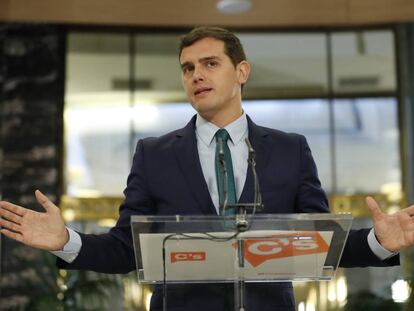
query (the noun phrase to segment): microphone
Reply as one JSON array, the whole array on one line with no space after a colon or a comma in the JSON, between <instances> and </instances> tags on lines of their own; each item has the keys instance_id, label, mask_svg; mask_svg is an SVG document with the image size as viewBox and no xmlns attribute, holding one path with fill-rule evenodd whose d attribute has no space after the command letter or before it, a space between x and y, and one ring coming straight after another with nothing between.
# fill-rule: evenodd
<instances>
[{"instance_id":1,"label":"microphone","mask_svg":"<svg viewBox=\"0 0 414 311\"><path fill-rule=\"evenodd\" d=\"M253 174L254 180L254 210L258 209L259 210L263 208L262 201L260 186L256 170L256 161L255 159L256 153L251 144L247 136L245 139L246 144L248 148L248 162Z\"/></svg>"},{"instance_id":2,"label":"microphone","mask_svg":"<svg viewBox=\"0 0 414 311\"><path fill-rule=\"evenodd\" d=\"M225 167L224 149L224 144L222 139L218 139L219 149L219 153L218 151L220 163Z\"/></svg>"},{"instance_id":3,"label":"microphone","mask_svg":"<svg viewBox=\"0 0 414 311\"><path fill-rule=\"evenodd\" d=\"M248 161L250 161L254 162L254 166L255 164L255 155L256 155L255 151L252 146L247 136L245 139L246 144L248 148Z\"/></svg>"}]
</instances>

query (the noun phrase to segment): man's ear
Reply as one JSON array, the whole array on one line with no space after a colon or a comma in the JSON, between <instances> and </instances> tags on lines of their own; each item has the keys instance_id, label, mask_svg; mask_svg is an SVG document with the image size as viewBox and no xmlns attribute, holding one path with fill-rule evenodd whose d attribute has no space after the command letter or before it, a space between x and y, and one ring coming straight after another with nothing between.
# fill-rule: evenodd
<instances>
[{"instance_id":1,"label":"man's ear","mask_svg":"<svg viewBox=\"0 0 414 311\"><path fill-rule=\"evenodd\" d=\"M243 60L237 65L238 79L240 83L240 84L244 84L247 82L250 72L250 64L245 60Z\"/></svg>"}]
</instances>

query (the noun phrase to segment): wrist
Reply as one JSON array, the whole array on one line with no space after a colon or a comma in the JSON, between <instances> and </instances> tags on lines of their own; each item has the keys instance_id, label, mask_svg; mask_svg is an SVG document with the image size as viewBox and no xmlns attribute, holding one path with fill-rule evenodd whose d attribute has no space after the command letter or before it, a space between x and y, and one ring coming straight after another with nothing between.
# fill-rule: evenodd
<instances>
[{"instance_id":1,"label":"wrist","mask_svg":"<svg viewBox=\"0 0 414 311\"><path fill-rule=\"evenodd\" d=\"M65 246L69 242L70 236L67 228L65 227L63 232L59 236L63 237L60 239L56 248L58 249L51 251L63 251Z\"/></svg>"},{"instance_id":2,"label":"wrist","mask_svg":"<svg viewBox=\"0 0 414 311\"><path fill-rule=\"evenodd\" d=\"M399 252L394 252L389 250L382 245L377 237L373 228L369 231L368 238L368 242L369 246L375 255L382 260L384 260L389 258L397 254Z\"/></svg>"},{"instance_id":3,"label":"wrist","mask_svg":"<svg viewBox=\"0 0 414 311\"><path fill-rule=\"evenodd\" d=\"M68 230L65 226L65 234L64 245L63 243L62 249L63 249L65 245L69 242L70 237L69 234Z\"/></svg>"}]
</instances>

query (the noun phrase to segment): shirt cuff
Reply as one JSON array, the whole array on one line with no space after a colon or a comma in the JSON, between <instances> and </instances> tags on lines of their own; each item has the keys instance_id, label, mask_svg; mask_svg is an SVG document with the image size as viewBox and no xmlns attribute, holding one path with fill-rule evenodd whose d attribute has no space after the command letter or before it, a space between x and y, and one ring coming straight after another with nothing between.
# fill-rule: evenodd
<instances>
[{"instance_id":1,"label":"shirt cuff","mask_svg":"<svg viewBox=\"0 0 414 311\"><path fill-rule=\"evenodd\" d=\"M75 260L79 253L82 245L82 242L79 234L73 230L67 227L66 229L67 229L69 236L69 240L64 246L62 251L52 251L50 252L65 261L69 263L73 262Z\"/></svg>"},{"instance_id":2,"label":"shirt cuff","mask_svg":"<svg viewBox=\"0 0 414 311\"><path fill-rule=\"evenodd\" d=\"M400 252L391 252L386 249L380 244L375 235L374 230L372 227L368 235L368 242L369 246L374 254L381 260L385 260L389 258L398 254Z\"/></svg>"}]
</instances>

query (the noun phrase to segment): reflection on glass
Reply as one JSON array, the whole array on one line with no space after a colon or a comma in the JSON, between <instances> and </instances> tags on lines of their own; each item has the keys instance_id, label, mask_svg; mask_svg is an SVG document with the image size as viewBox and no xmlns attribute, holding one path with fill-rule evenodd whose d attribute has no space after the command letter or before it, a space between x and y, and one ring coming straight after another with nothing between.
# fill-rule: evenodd
<instances>
[{"instance_id":1,"label":"reflection on glass","mask_svg":"<svg viewBox=\"0 0 414 311\"><path fill-rule=\"evenodd\" d=\"M299 133L305 136L307 140L318 168L319 177L322 183L323 188L329 193L332 187L331 166L331 152L329 143L330 137L328 101L320 99L309 99L307 100L269 100L245 101L244 109L252 118L256 124L281 130L287 132Z\"/></svg>"},{"instance_id":2,"label":"reflection on glass","mask_svg":"<svg viewBox=\"0 0 414 311\"><path fill-rule=\"evenodd\" d=\"M130 94L119 86L119 80L127 80L129 71L128 38L127 34L89 33L80 33L76 32L69 35L68 40L66 92L65 97L65 119L66 161L65 165L66 193L72 196L85 197L105 195L113 195L120 196L130 167L129 161L130 153L128 148L130 127L130 114L126 113L129 105Z\"/></svg>"},{"instance_id":3,"label":"reflection on glass","mask_svg":"<svg viewBox=\"0 0 414 311\"><path fill-rule=\"evenodd\" d=\"M189 103L172 103L170 104L136 105L135 104L134 109L133 123L135 131L135 135L136 139L152 136L160 136L169 132L183 127L188 123L192 116L196 113ZM152 116L147 119L148 115L141 113L141 112L147 110L152 110Z\"/></svg>"},{"instance_id":4,"label":"reflection on glass","mask_svg":"<svg viewBox=\"0 0 414 311\"><path fill-rule=\"evenodd\" d=\"M75 108L67 109L65 114L67 150L66 172L67 184L67 194L74 196L95 196L108 195L121 196L125 183L125 179L129 171L129 145L130 117L129 108L121 105L114 105L114 106L94 108Z\"/></svg>"},{"instance_id":5,"label":"reflection on glass","mask_svg":"<svg viewBox=\"0 0 414 311\"><path fill-rule=\"evenodd\" d=\"M401 192L401 166L399 154L399 136L397 110L397 101L393 98L382 98L368 99L346 99L336 100L334 104L336 130L337 165L338 187L338 192L351 194L356 193L364 193L379 192L392 193L396 191ZM345 122L354 126L345 129L340 126Z\"/></svg>"},{"instance_id":6,"label":"reflection on glass","mask_svg":"<svg viewBox=\"0 0 414 311\"><path fill-rule=\"evenodd\" d=\"M134 132L138 132L138 137L142 137L141 133L146 133L151 136L154 131L160 133L161 129L157 127L160 121L169 129L171 122L178 125L183 123L172 120L159 113L158 103L180 102L185 101L186 97L181 82L181 73L178 56L178 52L179 34L138 34L134 36L134 51L135 49L134 61L135 85L133 94L134 110L134 123L133 121Z\"/></svg>"},{"instance_id":7,"label":"reflection on glass","mask_svg":"<svg viewBox=\"0 0 414 311\"><path fill-rule=\"evenodd\" d=\"M180 76L181 76L178 54L179 34L139 34L134 36L135 52L134 60L135 66L135 76L136 86L136 91L153 92L177 91L183 93Z\"/></svg>"},{"instance_id":8,"label":"reflection on glass","mask_svg":"<svg viewBox=\"0 0 414 311\"><path fill-rule=\"evenodd\" d=\"M292 34L258 33L244 34L238 34L244 47L248 60L251 64L252 70L248 82L244 91L245 96L252 98L265 97L270 98L298 96L320 97L327 94L326 45L326 36L322 33L310 33L304 34L298 33Z\"/></svg>"},{"instance_id":9,"label":"reflection on glass","mask_svg":"<svg viewBox=\"0 0 414 311\"><path fill-rule=\"evenodd\" d=\"M396 77L394 43L393 33L387 29L383 31L345 32L332 34L333 78L334 93L371 92L391 92L396 90Z\"/></svg>"},{"instance_id":10,"label":"reflection on glass","mask_svg":"<svg viewBox=\"0 0 414 311\"><path fill-rule=\"evenodd\" d=\"M128 47L128 36L124 34L98 33L72 32L68 36L68 47L66 73L66 94L75 95L75 94L108 92L119 91L123 91L119 87L119 81L128 81L129 66Z\"/></svg>"}]
</instances>

